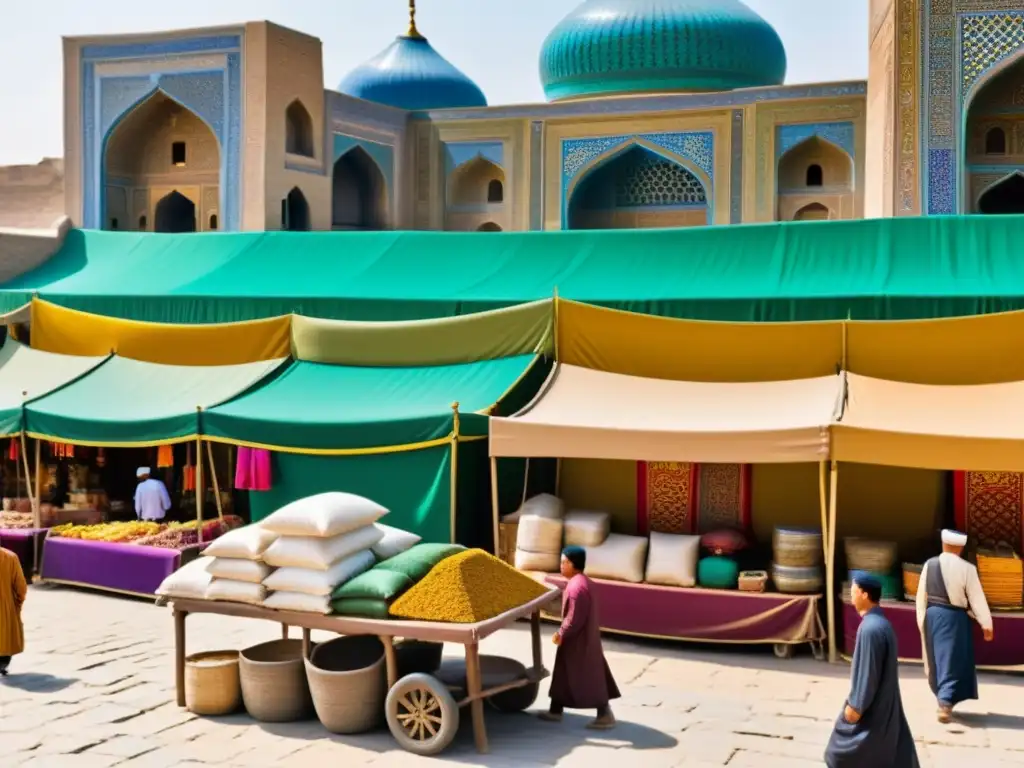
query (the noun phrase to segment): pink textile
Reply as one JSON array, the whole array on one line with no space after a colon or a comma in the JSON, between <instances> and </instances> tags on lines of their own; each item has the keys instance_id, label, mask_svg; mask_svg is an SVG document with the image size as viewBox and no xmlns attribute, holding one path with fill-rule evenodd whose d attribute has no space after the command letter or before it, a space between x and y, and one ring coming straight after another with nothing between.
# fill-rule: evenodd
<instances>
[{"instance_id":1,"label":"pink textile","mask_svg":"<svg viewBox=\"0 0 1024 768\"><path fill-rule=\"evenodd\" d=\"M240 490L263 491L270 491L272 484L271 456L269 451L262 449L256 449L245 447L239 447L238 451L235 478L235 487Z\"/></svg>"},{"instance_id":2,"label":"pink textile","mask_svg":"<svg viewBox=\"0 0 1024 768\"><path fill-rule=\"evenodd\" d=\"M252 449L245 447L238 447L235 479L235 488L242 490L249 490L251 482L251 457Z\"/></svg>"}]
</instances>

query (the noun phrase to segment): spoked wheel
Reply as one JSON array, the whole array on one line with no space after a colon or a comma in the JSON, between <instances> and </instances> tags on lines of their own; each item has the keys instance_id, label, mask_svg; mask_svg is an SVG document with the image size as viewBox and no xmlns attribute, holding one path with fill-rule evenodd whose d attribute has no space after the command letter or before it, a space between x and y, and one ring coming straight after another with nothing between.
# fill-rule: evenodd
<instances>
[{"instance_id":1,"label":"spoked wheel","mask_svg":"<svg viewBox=\"0 0 1024 768\"><path fill-rule=\"evenodd\" d=\"M402 748L409 752L422 756L433 756L442 752L456 736L459 726L459 709L448 688L431 675L416 673L404 677L389 691L386 701L386 718L391 733Z\"/></svg>"},{"instance_id":2,"label":"spoked wheel","mask_svg":"<svg viewBox=\"0 0 1024 768\"><path fill-rule=\"evenodd\" d=\"M777 643L773 647L774 655L780 659L790 659L794 654L794 646L790 644Z\"/></svg>"},{"instance_id":3,"label":"spoked wheel","mask_svg":"<svg viewBox=\"0 0 1024 768\"><path fill-rule=\"evenodd\" d=\"M827 658L827 652L823 642L813 642L811 645L813 655L816 661L825 661Z\"/></svg>"}]
</instances>

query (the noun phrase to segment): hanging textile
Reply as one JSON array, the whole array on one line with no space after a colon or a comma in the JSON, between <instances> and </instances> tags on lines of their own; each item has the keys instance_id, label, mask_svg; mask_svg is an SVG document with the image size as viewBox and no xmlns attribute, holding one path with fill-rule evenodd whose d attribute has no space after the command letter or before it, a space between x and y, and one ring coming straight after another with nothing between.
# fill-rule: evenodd
<instances>
[{"instance_id":1,"label":"hanging textile","mask_svg":"<svg viewBox=\"0 0 1024 768\"><path fill-rule=\"evenodd\" d=\"M169 445L160 445L157 450L157 459L156 464L157 468L172 468L174 465L173 446Z\"/></svg>"},{"instance_id":2,"label":"hanging textile","mask_svg":"<svg viewBox=\"0 0 1024 768\"><path fill-rule=\"evenodd\" d=\"M187 448L186 464L183 469L182 476L182 490L186 492L194 491L196 487L196 472L192 457L192 446L190 443Z\"/></svg>"},{"instance_id":3,"label":"hanging textile","mask_svg":"<svg viewBox=\"0 0 1024 768\"><path fill-rule=\"evenodd\" d=\"M975 538L980 546L989 549L995 548L1000 544L1007 544L1019 554L1024 550L1024 474L1015 472L979 471L956 471L954 475L954 514L957 528Z\"/></svg>"},{"instance_id":4,"label":"hanging textile","mask_svg":"<svg viewBox=\"0 0 1024 768\"><path fill-rule=\"evenodd\" d=\"M106 462L105 449L101 447L97 449L97 453L96 462L97 467L102 468L106 466Z\"/></svg>"},{"instance_id":5,"label":"hanging textile","mask_svg":"<svg viewBox=\"0 0 1024 768\"><path fill-rule=\"evenodd\" d=\"M701 534L726 528L732 528L743 531L749 531L751 522L750 491L751 466L738 464L700 464L697 468L696 513L696 533Z\"/></svg>"},{"instance_id":6,"label":"hanging textile","mask_svg":"<svg viewBox=\"0 0 1024 768\"><path fill-rule=\"evenodd\" d=\"M20 461L20 447L18 439L12 439L10 442L8 452L8 459L15 462Z\"/></svg>"},{"instance_id":7,"label":"hanging textile","mask_svg":"<svg viewBox=\"0 0 1024 768\"><path fill-rule=\"evenodd\" d=\"M51 456L54 458L61 458L65 459L74 458L75 454L74 446L70 444L60 443L50 443Z\"/></svg>"},{"instance_id":8,"label":"hanging textile","mask_svg":"<svg viewBox=\"0 0 1024 768\"><path fill-rule=\"evenodd\" d=\"M729 527L748 532L751 522L750 465L730 464L695 464L683 462L637 462L637 524L639 533L701 534Z\"/></svg>"},{"instance_id":9,"label":"hanging textile","mask_svg":"<svg viewBox=\"0 0 1024 768\"><path fill-rule=\"evenodd\" d=\"M242 446L238 450L235 474L235 488L240 490L261 491L269 491L271 487L271 457L269 451L262 449L255 449Z\"/></svg>"}]
</instances>

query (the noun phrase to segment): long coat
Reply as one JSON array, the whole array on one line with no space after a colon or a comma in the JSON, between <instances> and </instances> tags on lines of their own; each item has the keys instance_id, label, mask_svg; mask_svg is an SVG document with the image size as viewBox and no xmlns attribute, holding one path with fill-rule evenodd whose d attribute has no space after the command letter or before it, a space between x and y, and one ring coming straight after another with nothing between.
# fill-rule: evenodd
<instances>
[{"instance_id":1,"label":"long coat","mask_svg":"<svg viewBox=\"0 0 1024 768\"><path fill-rule=\"evenodd\" d=\"M601 641L599 621L590 581L584 574L577 574L570 579L563 594L563 620L560 628L561 644L557 650L550 692L551 699L570 709L591 709L603 707L611 700L619 698L620 694L604 655Z\"/></svg>"},{"instance_id":2,"label":"long coat","mask_svg":"<svg viewBox=\"0 0 1024 768\"><path fill-rule=\"evenodd\" d=\"M24 634L21 616L21 609L27 595L27 585L18 557L11 551L0 548L0 656L12 656L24 652Z\"/></svg>"}]
</instances>

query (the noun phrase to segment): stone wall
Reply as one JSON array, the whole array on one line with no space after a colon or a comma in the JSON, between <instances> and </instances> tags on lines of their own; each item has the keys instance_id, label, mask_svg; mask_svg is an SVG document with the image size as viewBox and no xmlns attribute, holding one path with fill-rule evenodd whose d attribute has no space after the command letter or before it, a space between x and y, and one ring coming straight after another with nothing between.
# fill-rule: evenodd
<instances>
[{"instance_id":1,"label":"stone wall","mask_svg":"<svg viewBox=\"0 0 1024 768\"><path fill-rule=\"evenodd\" d=\"M49 229L56 226L58 221L64 214L64 164L61 158L48 158L36 165L20 165L0 167L0 227L13 228Z\"/></svg>"}]
</instances>

